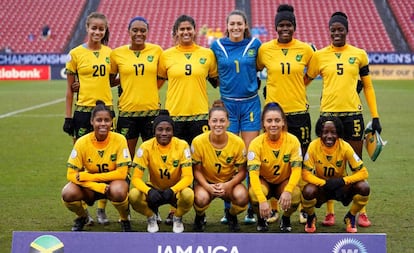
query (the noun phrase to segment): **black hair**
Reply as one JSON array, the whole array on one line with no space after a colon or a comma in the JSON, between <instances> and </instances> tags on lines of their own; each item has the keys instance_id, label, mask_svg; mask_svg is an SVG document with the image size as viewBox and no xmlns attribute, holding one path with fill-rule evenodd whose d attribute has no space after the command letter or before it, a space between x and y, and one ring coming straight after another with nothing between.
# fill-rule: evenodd
<instances>
[{"instance_id":1,"label":"black hair","mask_svg":"<svg viewBox=\"0 0 414 253\"><path fill-rule=\"evenodd\" d=\"M108 22L106 17L104 14L97 12L93 12L89 14L86 20L86 27L90 27L89 26L90 19L94 18L98 19L102 19L105 23L106 27L104 36L101 40L101 43L105 45L108 45L109 39L109 34Z\"/></svg>"},{"instance_id":2,"label":"black hair","mask_svg":"<svg viewBox=\"0 0 414 253\"><path fill-rule=\"evenodd\" d=\"M193 27L195 31L196 27L196 24L194 19L190 16L183 14L178 17L174 23L172 31L172 35L175 42L176 38L176 37L178 30L179 25L183 22L189 22Z\"/></svg>"},{"instance_id":3,"label":"black hair","mask_svg":"<svg viewBox=\"0 0 414 253\"><path fill-rule=\"evenodd\" d=\"M285 112L284 112L282 107L276 102L270 102L266 104L263 109L261 118L262 124L263 127L264 118L265 114L270 111L279 111L285 123L283 130L286 130L287 132L287 121Z\"/></svg>"},{"instance_id":4,"label":"black hair","mask_svg":"<svg viewBox=\"0 0 414 253\"><path fill-rule=\"evenodd\" d=\"M348 28L348 18L346 14L342 12L339 11L332 14L330 19L329 22L329 27L334 23L338 22L344 25L347 31L349 31Z\"/></svg>"},{"instance_id":5,"label":"black hair","mask_svg":"<svg viewBox=\"0 0 414 253\"><path fill-rule=\"evenodd\" d=\"M342 122L338 117L332 116L321 116L317 121L315 127L315 133L317 137L321 137L324 125L327 121L333 122L334 126L335 126L338 137L343 139L344 137L344 128Z\"/></svg>"},{"instance_id":6,"label":"black hair","mask_svg":"<svg viewBox=\"0 0 414 253\"><path fill-rule=\"evenodd\" d=\"M281 21L284 20L290 21L293 25L295 31L296 29L296 19L294 14L294 10L293 6L286 4L282 4L278 6L277 13L275 16L275 29Z\"/></svg>"},{"instance_id":7,"label":"black hair","mask_svg":"<svg viewBox=\"0 0 414 253\"><path fill-rule=\"evenodd\" d=\"M234 15L238 15L242 17L246 25L246 29L244 31L244 38L250 38L252 37L251 34L248 22L246 13L244 11L240 10L233 10L233 11L229 13L226 19L226 25L229 21L230 16ZM225 36L229 37L229 33L227 29L226 27Z\"/></svg>"},{"instance_id":8,"label":"black hair","mask_svg":"<svg viewBox=\"0 0 414 253\"><path fill-rule=\"evenodd\" d=\"M109 116L113 119L114 116L110 108L106 106L104 102L101 100L97 100L96 102L96 106L94 108L91 113L91 119L92 119L96 116L97 112L102 111L106 111L111 115Z\"/></svg>"},{"instance_id":9,"label":"black hair","mask_svg":"<svg viewBox=\"0 0 414 253\"><path fill-rule=\"evenodd\" d=\"M169 111L165 109L161 109L159 110L159 114L153 121L153 130L155 134L155 130L158 124L165 121L171 124L174 130L174 122L170 116Z\"/></svg>"},{"instance_id":10,"label":"black hair","mask_svg":"<svg viewBox=\"0 0 414 253\"><path fill-rule=\"evenodd\" d=\"M132 23L136 21L141 21L145 23L147 27L148 31L149 29L149 25L148 21L144 18L140 16L135 16L137 17L132 18L129 23L128 26L128 30L130 30Z\"/></svg>"}]
</instances>

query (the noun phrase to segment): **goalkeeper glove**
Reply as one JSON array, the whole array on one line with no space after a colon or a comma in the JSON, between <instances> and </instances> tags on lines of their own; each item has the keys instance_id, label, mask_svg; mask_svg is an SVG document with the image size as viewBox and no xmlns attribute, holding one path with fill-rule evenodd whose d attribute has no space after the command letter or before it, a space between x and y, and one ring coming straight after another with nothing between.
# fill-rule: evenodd
<instances>
[{"instance_id":1,"label":"goalkeeper glove","mask_svg":"<svg viewBox=\"0 0 414 253\"><path fill-rule=\"evenodd\" d=\"M71 136L74 136L74 128L73 119L71 118L65 118L64 124L63 127L63 131Z\"/></svg>"},{"instance_id":2,"label":"goalkeeper glove","mask_svg":"<svg viewBox=\"0 0 414 253\"><path fill-rule=\"evenodd\" d=\"M373 132L377 131L379 135L381 133L382 129L381 125L379 121L379 118L373 118L372 121L372 130Z\"/></svg>"}]
</instances>

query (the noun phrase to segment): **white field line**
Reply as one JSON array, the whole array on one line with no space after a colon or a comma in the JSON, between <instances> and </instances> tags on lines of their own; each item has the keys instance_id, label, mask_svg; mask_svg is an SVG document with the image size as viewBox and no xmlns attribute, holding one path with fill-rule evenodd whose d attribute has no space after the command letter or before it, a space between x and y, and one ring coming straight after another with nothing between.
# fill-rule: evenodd
<instances>
[{"instance_id":1,"label":"white field line","mask_svg":"<svg viewBox=\"0 0 414 253\"><path fill-rule=\"evenodd\" d=\"M21 113L33 110L44 107L59 103L65 101L65 98L60 98L62 99L57 99L49 102L37 105L25 108L15 111L0 115L0 119L5 118Z\"/></svg>"}]
</instances>

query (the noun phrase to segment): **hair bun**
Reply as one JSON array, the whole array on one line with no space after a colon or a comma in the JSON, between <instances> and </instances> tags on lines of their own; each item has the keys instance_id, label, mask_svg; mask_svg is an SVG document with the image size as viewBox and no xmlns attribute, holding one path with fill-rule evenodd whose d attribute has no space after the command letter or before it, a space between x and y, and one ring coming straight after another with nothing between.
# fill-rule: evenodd
<instances>
[{"instance_id":1,"label":"hair bun","mask_svg":"<svg viewBox=\"0 0 414 253\"><path fill-rule=\"evenodd\" d=\"M346 19L348 19L347 15L344 13L339 11L334 13L330 16L332 17L337 16L341 16L345 18Z\"/></svg>"},{"instance_id":2,"label":"hair bun","mask_svg":"<svg viewBox=\"0 0 414 253\"><path fill-rule=\"evenodd\" d=\"M97 100L96 103L96 105L101 105L105 106L105 103L101 100Z\"/></svg>"},{"instance_id":3,"label":"hair bun","mask_svg":"<svg viewBox=\"0 0 414 253\"><path fill-rule=\"evenodd\" d=\"M293 6L286 4L281 4L280 6L279 4L277 11L278 13L284 11L294 12L294 10Z\"/></svg>"},{"instance_id":4,"label":"hair bun","mask_svg":"<svg viewBox=\"0 0 414 253\"><path fill-rule=\"evenodd\" d=\"M225 107L224 102L222 100L218 99L214 101L212 105L212 107Z\"/></svg>"},{"instance_id":5,"label":"hair bun","mask_svg":"<svg viewBox=\"0 0 414 253\"><path fill-rule=\"evenodd\" d=\"M162 116L160 115L170 116L169 111L165 109L160 109L159 112L159 114L157 115Z\"/></svg>"}]
</instances>

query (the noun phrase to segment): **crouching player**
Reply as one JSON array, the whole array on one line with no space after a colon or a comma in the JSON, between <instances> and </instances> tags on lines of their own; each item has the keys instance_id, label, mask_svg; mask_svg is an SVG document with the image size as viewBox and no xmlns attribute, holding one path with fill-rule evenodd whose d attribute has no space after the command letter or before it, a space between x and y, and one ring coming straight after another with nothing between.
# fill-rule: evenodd
<instances>
[{"instance_id":1,"label":"crouching player","mask_svg":"<svg viewBox=\"0 0 414 253\"><path fill-rule=\"evenodd\" d=\"M368 172L362 161L349 144L342 139L344 135L344 129L340 120L336 117L322 117L317 120L315 130L318 138L311 142L304 159L304 167L302 171L302 177L307 183L303 189L303 206L308 215L305 231L311 233L316 232L316 217L314 207L318 208L324 203L331 199L341 201L345 207L352 203L349 212L345 215L344 220L346 227L346 231L350 233L356 233L357 231L355 215L367 204L370 192L370 188L366 180L368 177ZM349 176L345 170L349 163L352 172Z\"/></svg>"},{"instance_id":2,"label":"crouching player","mask_svg":"<svg viewBox=\"0 0 414 253\"><path fill-rule=\"evenodd\" d=\"M94 131L79 138L75 144L68 160L67 167L67 178L69 181L62 190L62 200L67 208L78 216L75 221L71 231L81 231L88 220L88 215L82 204L82 201L92 206L97 199L109 199L120 214L120 222L122 231L131 231L131 226L128 219L129 209L128 194L129 186L126 180L128 168L131 162L131 158L129 153L126 138L120 134L111 132L113 119L113 115L111 111L103 102L98 100L96 103L96 107L92 110L90 122Z\"/></svg>"},{"instance_id":3,"label":"crouching player","mask_svg":"<svg viewBox=\"0 0 414 253\"><path fill-rule=\"evenodd\" d=\"M155 136L141 144L134 157L133 164L134 172L132 178L132 183L134 187L130 190L129 199L131 205L133 209L147 217L147 231L153 233L157 232L159 228L157 221L158 208L162 205L169 204L177 208L173 217L173 232L180 233L184 231L184 226L182 220L182 216L192 209L194 198L193 190L188 187L193 183L192 163L190 150L186 141L173 137L174 133L174 123L167 110L160 110L159 116L154 119L153 125ZM144 183L143 176L145 170L148 170L148 177L150 181Z\"/></svg>"}]
</instances>

